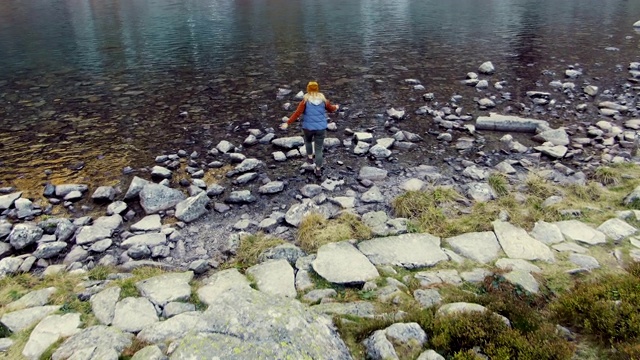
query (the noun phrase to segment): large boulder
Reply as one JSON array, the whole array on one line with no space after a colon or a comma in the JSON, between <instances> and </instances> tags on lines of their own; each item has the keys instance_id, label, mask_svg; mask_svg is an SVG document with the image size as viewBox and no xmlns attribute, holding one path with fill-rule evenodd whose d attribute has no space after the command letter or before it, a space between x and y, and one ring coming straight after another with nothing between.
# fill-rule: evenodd
<instances>
[{"instance_id":1,"label":"large boulder","mask_svg":"<svg viewBox=\"0 0 640 360\"><path fill-rule=\"evenodd\" d=\"M217 289L218 295L212 299L209 308L200 317L206 321L207 331L195 331L180 340L177 347L171 356L171 360L204 359L218 358L223 359L321 359L350 360L351 356L348 349L337 333L329 317L317 313L296 300L266 294L247 287L229 287L221 284L222 288Z\"/></svg>"},{"instance_id":2,"label":"large boulder","mask_svg":"<svg viewBox=\"0 0 640 360\"><path fill-rule=\"evenodd\" d=\"M145 213L150 214L156 213L160 211L171 209L177 204L186 198L186 197L181 191L157 184L152 183L145 185L139 194L140 198L140 205L144 208Z\"/></svg>"}]
</instances>

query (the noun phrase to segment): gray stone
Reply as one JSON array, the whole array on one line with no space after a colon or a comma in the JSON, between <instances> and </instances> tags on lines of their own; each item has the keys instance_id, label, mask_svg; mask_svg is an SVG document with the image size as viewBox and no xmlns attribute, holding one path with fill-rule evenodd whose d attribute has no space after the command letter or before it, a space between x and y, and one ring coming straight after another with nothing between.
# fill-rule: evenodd
<instances>
[{"instance_id":1,"label":"gray stone","mask_svg":"<svg viewBox=\"0 0 640 360\"><path fill-rule=\"evenodd\" d=\"M556 244L564 241L564 237L561 232L557 225L543 221L537 221L535 224L533 229L530 234L533 238L547 245Z\"/></svg>"},{"instance_id":2,"label":"gray stone","mask_svg":"<svg viewBox=\"0 0 640 360\"><path fill-rule=\"evenodd\" d=\"M438 309L436 313L436 317L442 316L446 316L460 313L477 312L484 312L489 310L483 306L478 304L462 302L457 302L455 303L450 303L443 305ZM510 326L510 322L506 317L496 314L506 325Z\"/></svg>"},{"instance_id":3,"label":"gray stone","mask_svg":"<svg viewBox=\"0 0 640 360\"><path fill-rule=\"evenodd\" d=\"M38 259L48 259L54 257L58 255L67 247L67 243L63 242L56 241L52 242L43 243L39 244L37 248L32 255Z\"/></svg>"},{"instance_id":4,"label":"gray stone","mask_svg":"<svg viewBox=\"0 0 640 360\"><path fill-rule=\"evenodd\" d=\"M479 268L477 268L467 272L462 272L461 271L460 276L464 281L472 283L479 283L483 282L486 277L494 274L490 271L485 269Z\"/></svg>"},{"instance_id":5,"label":"gray stone","mask_svg":"<svg viewBox=\"0 0 640 360\"><path fill-rule=\"evenodd\" d=\"M191 288L189 283L193 278L193 272L189 271L181 273L170 273L157 276L140 281L135 284L140 294L148 299L153 303L162 307L168 302L179 301L187 301L191 295Z\"/></svg>"},{"instance_id":6,"label":"gray stone","mask_svg":"<svg viewBox=\"0 0 640 360\"><path fill-rule=\"evenodd\" d=\"M237 203L241 204L246 203L251 203L256 201L257 200L255 196L251 194L250 190L242 190L240 191L233 191L225 201L229 203Z\"/></svg>"},{"instance_id":7,"label":"gray stone","mask_svg":"<svg viewBox=\"0 0 640 360\"><path fill-rule=\"evenodd\" d=\"M56 197L61 198L62 198L66 197L69 193L74 192L78 192L82 193L87 191L88 190L88 186L83 184L64 184L60 185L55 186L55 193Z\"/></svg>"},{"instance_id":8,"label":"gray stone","mask_svg":"<svg viewBox=\"0 0 640 360\"><path fill-rule=\"evenodd\" d=\"M272 181L262 186L257 191L261 194L273 194L278 193L284 190L284 183L281 181Z\"/></svg>"},{"instance_id":9,"label":"gray stone","mask_svg":"<svg viewBox=\"0 0 640 360\"><path fill-rule=\"evenodd\" d=\"M65 218L60 218L62 219L58 219L54 235L55 235L57 240L67 242L75 233L76 227L70 220Z\"/></svg>"},{"instance_id":10,"label":"gray stone","mask_svg":"<svg viewBox=\"0 0 640 360\"><path fill-rule=\"evenodd\" d=\"M0 211L3 211L8 209L11 208L16 200L20 198L22 194L22 192L15 192L13 193L12 193L0 196Z\"/></svg>"},{"instance_id":11,"label":"gray stone","mask_svg":"<svg viewBox=\"0 0 640 360\"><path fill-rule=\"evenodd\" d=\"M99 325L84 329L66 340L52 355L52 360L64 360L68 359L77 360L91 360L95 359L106 360L117 360L119 355L123 350L131 345L132 335L122 332L116 328Z\"/></svg>"},{"instance_id":12,"label":"gray stone","mask_svg":"<svg viewBox=\"0 0 640 360\"><path fill-rule=\"evenodd\" d=\"M302 136L296 136L292 137L289 137L273 139L271 142L273 145L287 149L294 149L304 145L304 140Z\"/></svg>"},{"instance_id":13,"label":"gray stone","mask_svg":"<svg viewBox=\"0 0 640 360\"><path fill-rule=\"evenodd\" d=\"M154 166L151 171L151 176L155 178L158 177L156 178L170 179L172 176L172 171L164 167L160 166Z\"/></svg>"},{"instance_id":14,"label":"gray stone","mask_svg":"<svg viewBox=\"0 0 640 360\"><path fill-rule=\"evenodd\" d=\"M417 272L414 276L420 283L421 287L429 287L433 285L444 284L459 285L463 282L456 270L452 269L450 270L427 271Z\"/></svg>"},{"instance_id":15,"label":"gray stone","mask_svg":"<svg viewBox=\"0 0 640 360\"><path fill-rule=\"evenodd\" d=\"M139 332L137 336L137 340L149 343L159 343L178 340L182 338L189 333L195 333L203 331L210 331L214 330L209 325L202 313L193 311L194 312L185 312L171 317L164 321L152 323Z\"/></svg>"},{"instance_id":16,"label":"gray stone","mask_svg":"<svg viewBox=\"0 0 640 360\"><path fill-rule=\"evenodd\" d=\"M375 308L373 303L364 301L356 301L358 302L343 303L333 302L321 303L321 304L312 306L311 308L321 313L332 315L348 315L366 318L373 318L375 315Z\"/></svg>"},{"instance_id":17,"label":"gray stone","mask_svg":"<svg viewBox=\"0 0 640 360\"><path fill-rule=\"evenodd\" d=\"M68 265L77 262L81 262L87 259L89 255L89 252L83 249L82 246L74 246L71 250L65 257L63 260L63 264Z\"/></svg>"},{"instance_id":18,"label":"gray stone","mask_svg":"<svg viewBox=\"0 0 640 360\"><path fill-rule=\"evenodd\" d=\"M194 274L202 274L209 270L210 266L208 261L204 260L196 260L192 262L191 262L188 268L190 270L194 272Z\"/></svg>"},{"instance_id":19,"label":"gray stone","mask_svg":"<svg viewBox=\"0 0 640 360\"><path fill-rule=\"evenodd\" d=\"M387 158L392 154L391 150L388 149L383 146L376 144L369 148L368 152L375 157L379 159L383 159Z\"/></svg>"},{"instance_id":20,"label":"gray stone","mask_svg":"<svg viewBox=\"0 0 640 360\"><path fill-rule=\"evenodd\" d=\"M376 279L379 275L373 264L360 252L352 245L348 242L340 242L327 244L321 247L317 253L317 257L312 263L312 267L316 273L328 281L337 284L361 284L369 280Z\"/></svg>"},{"instance_id":21,"label":"gray stone","mask_svg":"<svg viewBox=\"0 0 640 360\"><path fill-rule=\"evenodd\" d=\"M384 180L387 176L387 170L377 168L373 167L365 166L360 169L358 177L359 180L364 180L379 181Z\"/></svg>"},{"instance_id":22,"label":"gray stone","mask_svg":"<svg viewBox=\"0 0 640 360\"><path fill-rule=\"evenodd\" d=\"M310 303L317 303L323 299L326 298L331 298L336 296L337 292L333 289L316 289L318 290L313 290L303 296L302 299L303 300Z\"/></svg>"},{"instance_id":23,"label":"gray stone","mask_svg":"<svg viewBox=\"0 0 640 360\"><path fill-rule=\"evenodd\" d=\"M238 289L243 290L250 289L250 284L246 277L238 272L237 269L228 269L216 273L210 277L203 281L204 286L197 290L198 298L205 304L210 305L223 293L229 291Z\"/></svg>"},{"instance_id":24,"label":"gray stone","mask_svg":"<svg viewBox=\"0 0 640 360\"><path fill-rule=\"evenodd\" d=\"M364 193L362 195L360 200L365 203L379 203L384 202L385 199L380 190L377 186L373 186L373 187Z\"/></svg>"},{"instance_id":25,"label":"gray stone","mask_svg":"<svg viewBox=\"0 0 640 360\"><path fill-rule=\"evenodd\" d=\"M170 318L180 314L195 311L195 305L190 303L178 302L168 302L163 308L163 318Z\"/></svg>"},{"instance_id":26,"label":"gray stone","mask_svg":"<svg viewBox=\"0 0 640 360\"><path fill-rule=\"evenodd\" d=\"M76 244L81 245L89 244L102 239L110 237L114 231L122 226L123 220L120 215L115 214L110 216L101 217L96 220L93 225L82 227L76 236Z\"/></svg>"},{"instance_id":27,"label":"gray stone","mask_svg":"<svg viewBox=\"0 0 640 360\"><path fill-rule=\"evenodd\" d=\"M538 146L534 147L534 149L541 152L541 153L553 158L559 159L563 158L566 154L568 150L569 149L565 146L561 145L540 145L542 146Z\"/></svg>"},{"instance_id":28,"label":"gray stone","mask_svg":"<svg viewBox=\"0 0 640 360\"><path fill-rule=\"evenodd\" d=\"M290 264L285 259L272 260L250 267L246 272L255 279L258 290L271 295L295 298L297 294L295 287L294 271Z\"/></svg>"},{"instance_id":29,"label":"gray stone","mask_svg":"<svg viewBox=\"0 0 640 360\"><path fill-rule=\"evenodd\" d=\"M129 258L136 260L142 259L150 256L151 252L150 248L146 245L140 244L135 244L137 245L130 246L127 251L126 254Z\"/></svg>"},{"instance_id":30,"label":"gray stone","mask_svg":"<svg viewBox=\"0 0 640 360\"><path fill-rule=\"evenodd\" d=\"M600 231L596 230L585 224L577 220L569 220L567 221L561 221L555 223L560 229L566 239L583 243L590 245L596 245L606 243L606 235Z\"/></svg>"},{"instance_id":31,"label":"gray stone","mask_svg":"<svg viewBox=\"0 0 640 360\"><path fill-rule=\"evenodd\" d=\"M140 204L143 208L146 214L152 214L163 210L167 210L173 208L177 204L185 199L186 197L181 191L157 184L150 183L150 184L145 185L139 194L140 200Z\"/></svg>"},{"instance_id":32,"label":"gray stone","mask_svg":"<svg viewBox=\"0 0 640 360\"><path fill-rule=\"evenodd\" d=\"M361 155L365 154L369 151L370 147L370 144L367 143L362 141L358 141L360 142L357 142L355 147L353 151L355 155Z\"/></svg>"},{"instance_id":33,"label":"gray stone","mask_svg":"<svg viewBox=\"0 0 640 360\"><path fill-rule=\"evenodd\" d=\"M111 186L99 186L94 192L91 197L93 201L113 201L115 197L116 193L115 189Z\"/></svg>"},{"instance_id":34,"label":"gray stone","mask_svg":"<svg viewBox=\"0 0 640 360\"><path fill-rule=\"evenodd\" d=\"M128 208L127 204L123 201L116 201L108 205L107 210L107 215L120 214L124 213Z\"/></svg>"},{"instance_id":35,"label":"gray stone","mask_svg":"<svg viewBox=\"0 0 640 360\"><path fill-rule=\"evenodd\" d=\"M191 222L195 220L206 213L207 211L206 207L209 202L209 198L205 192L202 192L197 195L186 199L176 204L176 208L175 215L180 221Z\"/></svg>"},{"instance_id":36,"label":"gray stone","mask_svg":"<svg viewBox=\"0 0 640 360\"><path fill-rule=\"evenodd\" d=\"M549 142L555 146L565 146L569 145L570 141L569 137L564 128L558 129L552 129L543 131L537 134L534 138L542 140L540 142Z\"/></svg>"},{"instance_id":37,"label":"gray stone","mask_svg":"<svg viewBox=\"0 0 640 360\"><path fill-rule=\"evenodd\" d=\"M300 193L304 196L308 198L312 198L322 193L323 189L320 185L312 184L308 184L300 188Z\"/></svg>"},{"instance_id":38,"label":"gray stone","mask_svg":"<svg viewBox=\"0 0 640 360\"><path fill-rule=\"evenodd\" d=\"M62 338L72 336L80 331L79 327L81 323L79 313L70 313L63 315L51 315L43 319L32 331L27 342L23 348L22 355L31 360L38 360L41 356L49 347Z\"/></svg>"},{"instance_id":39,"label":"gray stone","mask_svg":"<svg viewBox=\"0 0 640 360\"><path fill-rule=\"evenodd\" d=\"M224 187L218 184L213 184L208 186L206 191L207 195L211 197L219 195L223 193L225 189Z\"/></svg>"},{"instance_id":40,"label":"gray stone","mask_svg":"<svg viewBox=\"0 0 640 360\"><path fill-rule=\"evenodd\" d=\"M435 289L416 289L413 294L415 299L419 304L423 308L429 308L438 304L443 300L439 292Z\"/></svg>"},{"instance_id":41,"label":"gray stone","mask_svg":"<svg viewBox=\"0 0 640 360\"><path fill-rule=\"evenodd\" d=\"M525 271L529 272L542 273L542 271L539 267L521 259L511 259L503 258L496 261L495 266L500 269L507 270L518 270Z\"/></svg>"},{"instance_id":42,"label":"gray stone","mask_svg":"<svg viewBox=\"0 0 640 360\"><path fill-rule=\"evenodd\" d=\"M167 358L162 352L158 346L154 345L150 345L145 347L134 354L131 360L166 360Z\"/></svg>"},{"instance_id":43,"label":"gray stone","mask_svg":"<svg viewBox=\"0 0 640 360\"><path fill-rule=\"evenodd\" d=\"M486 74L492 74L495 72L495 68L491 61L487 61L480 65L479 70L478 68L479 73Z\"/></svg>"},{"instance_id":44,"label":"gray stone","mask_svg":"<svg viewBox=\"0 0 640 360\"><path fill-rule=\"evenodd\" d=\"M560 252L564 252L583 253L587 253L588 249L577 244L572 242L564 242L562 243L556 244L552 246L553 249Z\"/></svg>"},{"instance_id":45,"label":"gray stone","mask_svg":"<svg viewBox=\"0 0 640 360\"><path fill-rule=\"evenodd\" d=\"M376 265L392 265L399 266L410 269L432 266L442 261L448 260L447 256L440 248L440 239L431 235L426 234L407 234L383 238L378 238L371 240L361 242L357 245L359 250L368 257L371 262Z\"/></svg>"},{"instance_id":46,"label":"gray stone","mask_svg":"<svg viewBox=\"0 0 640 360\"><path fill-rule=\"evenodd\" d=\"M54 305L47 305L45 306L38 306L12 312L6 313L0 318L0 322L8 328L11 332L16 333L29 328L37 323L47 316L59 310L62 306Z\"/></svg>"},{"instance_id":47,"label":"gray stone","mask_svg":"<svg viewBox=\"0 0 640 360\"><path fill-rule=\"evenodd\" d=\"M595 269L600 268L600 264L594 257L586 255L571 253L568 260L584 269L591 270Z\"/></svg>"},{"instance_id":48,"label":"gray stone","mask_svg":"<svg viewBox=\"0 0 640 360\"><path fill-rule=\"evenodd\" d=\"M493 232L477 232L475 233L469 233L446 239L445 241L457 254L475 261L485 264L495 260L499 255L501 251L501 248L495 235Z\"/></svg>"},{"instance_id":49,"label":"gray stone","mask_svg":"<svg viewBox=\"0 0 640 360\"><path fill-rule=\"evenodd\" d=\"M9 243L17 250L19 250L36 243L42 236L44 232L41 228L36 225L32 223L20 223L15 225L14 225L12 230L8 237Z\"/></svg>"},{"instance_id":50,"label":"gray stone","mask_svg":"<svg viewBox=\"0 0 640 360\"><path fill-rule=\"evenodd\" d=\"M230 152L234 150L235 146L233 145L229 142L225 140L222 140L217 144L216 149L220 152L224 154Z\"/></svg>"},{"instance_id":51,"label":"gray stone","mask_svg":"<svg viewBox=\"0 0 640 360\"><path fill-rule=\"evenodd\" d=\"M250 172L241 175L234 180L232 184L239 185L243 185L248 183L258 178L258 174L255 172Z\"/></svg>"},{"instance_id":52,"label":"gray stone","mask_svg":"<svg viewBox=\"0 0 640 360\"><path fill-rule=\"evenodd\" d=\"M148 299L142 298L128 297L119 301L116 305L113 319L112 326L123 331L137 333L148 325L159 321L154 305Z\"/></svg>"},{"instance_id":53,"label":"gray stone","mask_svg":"<svg viewBox=\"0 0 640 360\"><path fill-rule=\"evenodd\" d=\"M0 338L0 353L3 353L8 351L12 346L14 342L14 341L9 338Z\"/></svg>"},{"instance_id":54,"label":"gray stone","mask_svg":"<svg viewBox=\"0 0 640 360\"><path fill-rule=\"evenodd\" d=\"M637 229L624 221L620 219L616 218L612 218L602 223L597 229L616 242L618 242L636 233Z\"/></svg>"},{"instance_id":55,"label":"gray stone","mask_svg":"<svg viewBox=\"0 0 640 360\"><path fill-rule=\"evenodd\" d=\"M429 349L420 354L420 356L415 360L444 360L446 359L435 351L430 349Z\"/></svg>"},{"instance_id":56,"label":"gray stone","mask_svg":"<svg viewBox=\"0 0 640 360\"><path fill-rule=\"evenodd\" d=\"M298 227L303 218L308 215L312 213L316 213L324 215L326 218L329 215L324 208L317 205L312 201L306 199L300 204L296 204L292 206L288 210L285 215L285 221L289 224L293 226Z\"/></svg>"},{"instance_id":57,"label":"gray stone","mask_svg":"<svg viewBox=\"0 0 640 360\"><path fill-rule=\"evenodd\" d=\"M492 222L496 236L503 250L510 258L530 260L541 260L551 262L555 261L553 253L549 247L528 235L525 230L514 226L507 222L497 220Z\"/></svg>"},{"instance_id":58,"label":"gray stone","mask_svg":"<svg viewBox=\"0 0 640 360\"><path fill-rule=\"evenodd\" d=\"M414 178L406 180L404 183L403 182L400 186L401 189L407 191L419 191L426 185L424 181L423 181L419 179Z\"/></svg>"},{"instance_id":59,"label":"gray stone","mask_svg":"<svg viewBox=\"0 0 640 360\"><path fill-rule=\"evenodd\" d=\"M502 115L495 113L490 113L490 117L481 116L476 119L476 128L479 130L504 131L511 132L535 132L539 127L544 129L549 128L548 122L540 120L531 119L516 117L517 116Z\"/></svg>"},{"instance_id":60,"label":"gray stone","mask_svg":"<svg viewBox=\"0 0 640 360\"><path fill-rule=\"evenodd\" d=\"M334 204L339 206L342 209L353 209L355 206L355 201L356 201L355 197L341 196L336 196L338 197L333 197L329 198L329 201Z\"/></svg>"},{"instance_id":61,"label":"gray stone","mask_svg":"<svg viewBox=\"0 0 640 360\"><path fill-rule=\"evenodd\" d=\"M16 273L20 267L23 261L22 259L15 257L7 257L0 260L0 278L2 278L6 275Z\"/></svg>"},{"instance_id":62,"label":"gray stone","mask_svg":"<svg viewBox=\"0 0 640 360\"><path fill-rule=\"evenodd\" d=\"M139 245L143 245L151 247L159 245L165 245L167 241L166 235L162 233L148 233L146 234L136 235L128 238L122 242L120 246L125 249L128 249L133 246Z\"/></svg>"},{"instance_id":63,"label":"gray stone","mask_svg":"<svg viewBox=\"0 0 640 360\"><path fill-rule=\"evenodd\" d=\"M533 294L537 294L539 290L539 285L536 280L531 274L530 272L521 270L516 270L503 274L505 279L513 284L521 286L525 290Z\"/></svg>"},{"instance_id":64,"label":"gray stone","mask_svg":"<svg viewBox=\"0 0 640 360\"><path fill-rule=\"evenodd\" d=\"M128 189L126 193L125 192L124 200L131 200L136 198L145 185L152 183L147 180L134 176Z\"/></svg>"},{"instance_id":65,"label":"gray stone","mask_svg":"<svg viewBox=\"0 0 640 360\"><path fill-rule=\"evenodd\" d=\"M384 330L377 330L369 337L363 342L367 355L367 359L378 360L386 360L399 359L393 345L387 338Z\"/></svg>"},{"instance_id":66,"label":"gray stone","mask_svg":"<svg viewBox=\"0 0 640 360\"><path fill-rule=\"evenodd\" d=\"M337 335L329 318L313 312L296 300L273 296L249 288L217 289L218 296L212 299L209 309L202 314L208 328L216 333L197 333L198 329L181 340L172 355L172 359L216 358L229 359L247 359L270 358L279 359L294 358L351 359L348 349Z\"/></svg>"},{"instance_id":67,"label":"gray stone","mask_svg":"<svg viewBox=\"0 0 640 360\"><path fill-rule=\"evenodd\" d=\"M8 311L14 311L32 307L43 306L49 303L50 297L58 290L54 287L48 287L48 288L32 291L26 294L19 299L8 304L7 304L5 309Z\"/></svg>"},{"instance_id":68,"label":"gray stone","mask_svg":"<svg viewBox=\"0 0 640 360\"><path fill-rule=\"evenodd\" d=\"M115 312L115 307L120 295L121 290L120 287L109 287L90 297L90 302L93 313L100 322L105 325L111 325Z\"/></svg>"},{"instance_id":69,"label":"gray stone","mask_svg":"<svg viewBox=\"0 0 640 360\"><path fill-rule=\"evenodd\" d=\"M162 225L161 222L161 216L156 214L146 216L136 223L131 225L130 230L133 231L145 231L143 232L152 231L160 231Z\"/></svg>"}]
</instances>

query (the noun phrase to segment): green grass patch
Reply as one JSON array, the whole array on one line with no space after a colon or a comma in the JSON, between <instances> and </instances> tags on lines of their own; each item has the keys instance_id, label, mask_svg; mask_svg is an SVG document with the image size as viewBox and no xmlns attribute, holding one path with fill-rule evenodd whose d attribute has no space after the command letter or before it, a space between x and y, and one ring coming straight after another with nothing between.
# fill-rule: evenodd
<instances>
[{"instance_id":1,"label":"green grass patch","mask_svg":"<svg viewBox=\"0 0 640 360\"><path fill-rule=\"evenodd\" d=\"M506 176L500 173L491 173L487 181L489 185L494 191L498 197L506 196L509 192L508 183Z\"/></svg>"},{"instance_id":2,"label":"green grass patch","mask_svg":"<svg viewBox=\"0 0 640 360\"><path fill-rule=\"evenodd\" d=\"M116 272L114 268L106 266L98 265L88 271L88 276L89 280L106 280L109 274Z\"/></svg>"},{"instance_id":3,"label":"green grass patch","mask_svg":"<svg viewBox=\"0 0 640 360\"><path fill-rule=\"evenodd\" d=\"M337 242L351 239L364 240L372 238L372 231L362 222L358 216L350 213L344 213L335 219L327 219L323 216L315 212L304 217L299 226L296 240L298 245L306 252L315 252L320 247L331 242Z\"/></svg>"},{"instance_id":4,"label":"green grass patch","mask_svg":"<svg viewBox=\"0 0 640 360\"><path fill-rule=\"evenodd\" d=\"M604 274L596 278L577 282L572 290L562 295L551 306L556 319L561 323L576 329L582 334L586 335L604 347L611 347L616 350L616 357L626 354L630 359L638 355L640 350L636 344L640 344L640 275L640 264L636 263L629 266L629 273L617 274Z\"/></svg>"},{"instance_id":5,"label":"green grass patch","mask_svg":"<svg viewBox=\"0 0 640 360\"><path fill-rule=\"evenodd\" d=\"M140 296L139 292L136 287L135 284L140 281L153 277L161 275L166 273L166 271L158 267L141 267L133 270L132 273L133 276L122 279L119 279L113 282L112 281L113 286L119 286L121 290L119 299L121 300L127 297L136 297Z\"/></svg>"}]
</instances>

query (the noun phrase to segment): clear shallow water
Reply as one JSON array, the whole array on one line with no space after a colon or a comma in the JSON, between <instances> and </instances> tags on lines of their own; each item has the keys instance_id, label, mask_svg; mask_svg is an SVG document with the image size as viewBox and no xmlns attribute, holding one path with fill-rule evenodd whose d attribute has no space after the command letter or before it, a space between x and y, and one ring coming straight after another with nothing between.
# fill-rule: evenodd
<instances>
[{"instance_id":1,"label":"clear shallow water","mask_svg":"<svg viewBox=\"0 0 640 360\"><path fill-rule=\"evenodd\" d=\"M53 170L50 180L61 181L93 179L107 181L117 179L123 166L146 167L158 153L182 149L203 151L223 138L238 144L248 135L240 125L249 122L248 128L276 127L281 117L291 113L281 108L289 99L276 99L277 87L291 86L295 94L310 79L318 79L326 95L347 109L338 120L339 130L377 128L381 134L384 117L376 116L392 106L412 112L424 103L418 93L405 84L402 79L417 78L442 104L455 94L464 95L466 112L477 114L472 98L482 95L458 82L488 59L498 68L490 82L505 80L512 99L506 106L523 102L527 90L545 90L550 79L560 79L570 63L585 69L584 81L597 81L600 86L615 88L627 74L615 67L639 60L640 35L633 31L632 24L640 18L640 2L625 0L502 0L487 2L472 0L322 0L180 0L100 1L78 0L3 0L0 4L0 176L1 185L45 181L44 169ZM414 116L399 127L422 134L433 127L428 119ZM436 145L428 141L421 148L426 160L433 159ZM248 155L272 150L265 146L245 150ZM71 170L79 161L85 165L82 171ZM544 70L555 72L557 76L542 76ZM182 110L191 113L187 118L177 116Z\"/></svg>"}]
</instances>

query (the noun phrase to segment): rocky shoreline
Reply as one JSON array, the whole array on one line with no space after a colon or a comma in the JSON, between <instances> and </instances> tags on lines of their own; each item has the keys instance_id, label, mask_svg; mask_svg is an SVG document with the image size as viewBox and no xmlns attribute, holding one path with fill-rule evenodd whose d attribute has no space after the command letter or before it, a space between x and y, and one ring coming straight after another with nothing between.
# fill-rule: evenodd
<instances>
[{"instance_id":1,"label":"rocky shoreline","mask_svg":"<svg viewBox=\"0 0 640 360\"><path fill-rule=\"evenodd\" d=\"M391 108L387 111L386 136L374 132L345 130L345 135L324 140L329 152L344 152L371 160L375 166L332 165L327 177L316 181L301 165L298 178L271 178L270 173L277 165L296 166L305 155L301 136L281 137L271 130L249 129L242 145L223 140L203 154L181 150L174 154L158 155L149 171L125 169L126 173L134 175L126 190L110 186L91 187L86 184L46 184L41 192L48 203L22 197L24 189L1 188L0 200L0 277L29 272L50 276L63 271L70 276L82 276L98 265L116 267L125 273L141 267L155 266L177 273L157 281L169 300L159 300L140 283L135 285L142 296L120 299L107 280L88 284L79 294L84 300L106 298L110 316L99 319L102 325L79 331L80 319L70 313L48 321L45 317L60 309L39 299L39 317L25 326L12 328L0 319L14 333L41 323L68 321L49 345L76 333L55 352L54 359L66 359L76 350L77 337L115 341L86 351L87 360L105 352L105 358L114 358L131 344L132 333L146 343L157 344L155 359L171 353L171 359L190 358L192 347L204 354L211 351L208 344L218 341L228 347L242 347L240 358L260 355L265 341L279 355L350 359L350 354L326 318L311 314L295 300L284 307L279 297L296 297L299 291L313 303L329 298L325 304L313 306L321 313L376 316L372 303L332 304L330 290L316 289L309 275L312 271L330 283L369 288L380 298L392 299L409 280L379 289L372 282L384 271L393 274L393 267L422 270L443 262L457 263L466 260L513 270L504 277L532 293L539 291L533 274L541 269L522 261L554 262L556 253L566 253L575 273L590 271L601 266L584 245L596 247L613 241L617 245L637 231L621 219L611 219L595 229L574 220L522 229L510 225L507 218L495 222L493 232L470 234L444 240L427 234L407 234L408 219L395 217L389 202L405 191L425 190L434 186L450 186L466 197L464 206L498 197L487 181L491 172L503 173L515 188L532 172L557 185L585 184L591 172L603 164L637 162L638 108L631 84L621 96L588 84L579 93L573 80L581 76L579 69L569 68L565 74L567 81L552 81L553 93L531 91L526 94L533 107L522 113L535 113L538 109L564 110L563 97L594 101L603 120L593 123L553 128L545 121L506 114L470 118L454 105L442 106L433 102L433 94L423 95L428 104L416 110L416 116L430 116L439 130L429 133L461 154L439 167L426 165L390 170L384 168L394 160L394 153L414 151L423 137L400 129L407 112ZM359 243L344 242L323 246L316 255L306 254L292 245L284 246L248 272L259 290L252 290L245 276L234 270L215 271L236 255L242 234L264 232L293 243L303 216L315 212L332 219L347 211L358 215L377 238ZM482 266L467 274L452 269L419 272L414 276L424 287L413 294L416 301L426 308L438 302L432 284L478 281L490 273ZM300 337L271 338L262 327L249 335L245 332L257 325L252 319L275 308L301 324L292 332ZM189 285L195 275L209 274L195 293L209 309L195 314L188 305L171 305L183 310L167 310L168 303L181 304L194 294ZM384 358L391 349L379 333L367 342L371 358ZM494 150L485 152L483 130L507 131ZM244 156L243 149L254 146L272 146L271 160ZM619 249L610 254L607 266L618 266L624 255L639 261L640 250L630 249L626 255ZM96 216L70 217L51 215L61 208L71 214L84 207L104 211ZM464 83L483 91L489 84L474 73ZM491 109L499 99L489 96L476 101L481 109ZM316 350L302 347L320 334L326 339ZM630 81L640 79L640 62L629 65ZM219 330L232 319L246 319L243 327ZM490 62L479 67L480 76L495 72ZM403 331L419 340L423 336L409 324ZM276 346L281 340L296 344L291 350ZM420 81L408 78L405 83L420 91ZM523 145L523 133L528 137L539 146ZM187 338L187 330L196 327L202 333ZM247 299L247 308L236 307L238 299ZM577 104L574 111L585 111L590 105ZM619 216L639 218L635 212L625 212ZM175 346L163 347L167 340L175 340ZM92 308L97 318L102 310ZM137 328L128 327L133 318ZM283 89L279 96L290 95ZM236 337L247 340L238 344Z\"/></svg>"}]
</instances>

